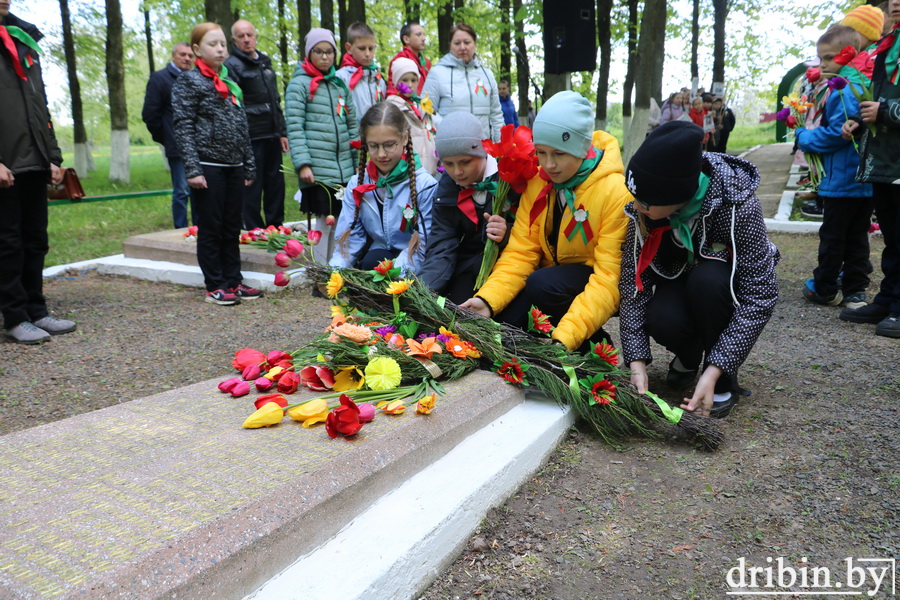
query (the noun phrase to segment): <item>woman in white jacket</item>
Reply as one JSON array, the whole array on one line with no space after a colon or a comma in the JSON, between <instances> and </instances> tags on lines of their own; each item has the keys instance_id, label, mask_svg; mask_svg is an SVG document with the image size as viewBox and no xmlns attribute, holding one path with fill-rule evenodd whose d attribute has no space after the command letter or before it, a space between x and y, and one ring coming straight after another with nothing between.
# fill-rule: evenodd
<instances>
[{"instance_id":1,"label":"woman in white jacket","mask_svg":"<svg viewBox=\"0 0 900 600\"><path fill-rule=\"evenodd\" d=\"M457 23L450 31L450 53L446 54L429 72L423 91L432 101L436 114L440 117L453 112L462 111L468 112L478 117L483 127L485 137L498 142L504 122L496 80L490 69L482 63L476 55L477 35L472 27L463 23ZM438 129L441 124L437 121Z\"/></svg>"}]
</instances>

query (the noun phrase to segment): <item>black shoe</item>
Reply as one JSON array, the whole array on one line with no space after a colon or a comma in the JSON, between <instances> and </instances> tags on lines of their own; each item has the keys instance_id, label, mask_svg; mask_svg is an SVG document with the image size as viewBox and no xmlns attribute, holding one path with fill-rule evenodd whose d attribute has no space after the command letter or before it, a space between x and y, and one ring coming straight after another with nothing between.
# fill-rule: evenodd
<instances>
[{"instance_id":1,"label":"black shoe","mask_svg":"<svg viewBox=\"0 0 900 600\"><path fill-rule=\"evenodd\" d=\"M857 323L864 323L877 324L889 317L890 313L889 308L883 305L873 303L859 308L847 308L843 309L838 317L842 320Z\"/></svg>"},{"instance_id":2,"label":"black shoe","mask_svg":"<svg viewBox=\"0 0 900 600\"><path fill-rule=\"evenodd\" d=\"M710 411L710 417L715 418L724 418L728 416L734 407L738 404L740 396L738 393L734 392L730 394L729 398L722 402L714 402L711 410Z\"/></svg>"},{"instance_id":3,"label":"black shoe","mask_svg":"<svg viewBox=\"0 0 900 600\"><path fill-rule=\"evenodd\" d=\"M673 388L682 389L689 387L695 380L698 374L698 369L694 369L686 372L676 370L673 366L675 361L675 358L670 362L666 380L667 384Z\"/></svg>"},{"instance_id":4,"label":"black shoe","mask_svg":"<svg viewBox=\"0 0 900 600\"><path fill-rule=\"evenodd\" d=\"M824 213L824 209L822 207L816 206L814 202L812 205L805 204L801 206L800 211L801 215L810 218L822 218Z\"/></svg>"},{"instance_id":5,"label":"black shoe","mask_svg":"<svg viewBox=\"0 0 900 600\"><path fill-rule=\"evenodd\" d=\"M317 286L314 285L312 289L312 294L311 292L312 297L317 298L327 299L327 296L320 291Z\"/></svg>"},{"instance_id":6,"label":"black shoe","mask_svg":"<svg viewBox=\"0 0 900 600\"><path fill-rule=\"evenodd\" d=\"M875 331L876 335L894 338L900 338L900 312L892 312L889 316L878 323Z\"/></svg>"}]
</instances>

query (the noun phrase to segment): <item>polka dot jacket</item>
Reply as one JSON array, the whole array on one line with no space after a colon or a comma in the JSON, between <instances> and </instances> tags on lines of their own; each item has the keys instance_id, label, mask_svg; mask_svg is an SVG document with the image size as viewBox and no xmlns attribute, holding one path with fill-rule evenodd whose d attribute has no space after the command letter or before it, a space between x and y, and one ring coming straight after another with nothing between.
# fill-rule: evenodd
<instances>
[{"instance_id":1,"label":"polka dot jacket","mask_svg":"<svg viewBox=\"0 0 900 600\"><path fill-rule=\"evenodd\" d=\"M717 260L731 264L731 294L735 309L732 318L706 359L734 376L749 353L772 314L778 294L775 266L779 258L778 250L768 238L759 201L754 194L760 180L757 168L745 160L718 153L705 153L703 157L703 171L710 176L708 191L700 211L691 224L695 260ZM630 219L622 256L622 267L619 285L621 295L620 324L623 358L626 366L636 360L653 361L645 325L647 304L654 292L656 282L662 278L673 279L692 267L685 258L680 264L661 264L655 259L642 275L643 291L638 291L635 278L635 267L644 242L639 221L640 216L631 202L624 210Z\"/></svg>"}]
</instances>

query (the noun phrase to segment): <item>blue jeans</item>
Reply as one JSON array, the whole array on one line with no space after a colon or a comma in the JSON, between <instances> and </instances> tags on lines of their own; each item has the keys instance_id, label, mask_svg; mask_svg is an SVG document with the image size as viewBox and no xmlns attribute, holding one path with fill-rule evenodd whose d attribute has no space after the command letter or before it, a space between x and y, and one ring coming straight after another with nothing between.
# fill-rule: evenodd
<instances>
[{"instance_id":1,"label":"blue jeans","mask_svg":"<svg viewBox=\"0 0 900 600\"><path fill-rule=\"evenodd\" d=\"M175 229L188 227L188 204L190 201L192 219L192 223L196 225L197 221L192 198L190 194L190 189L187 182L183 160L179 158L168 158L170 168L173 191L172 198L172 209L173 221Z\"/></svg>"}]
</instances>

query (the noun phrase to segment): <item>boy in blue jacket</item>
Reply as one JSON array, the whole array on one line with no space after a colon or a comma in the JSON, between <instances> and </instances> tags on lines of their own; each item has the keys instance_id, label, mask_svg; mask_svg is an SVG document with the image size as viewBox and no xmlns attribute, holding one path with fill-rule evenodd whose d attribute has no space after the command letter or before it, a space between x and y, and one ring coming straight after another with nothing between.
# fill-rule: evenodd
<instances>
[{"instance_id":1,"label":"boy in blue jacket","mask_svg":"<svg viewBox=\"0 0 900 600\"><path fill-rule=\"evenodd\" d=\"M824 97L825 111L820 127L813 129L797 129L796 136L799 148L805 152L816 152L822 155L825 174L817 191L824 203L823 221L819 231L818 265L803 287L803 296L813 303L831 306L839 305L857 308L865 305L870 272L868 231L874 206L871 185L854 181L859 159L855 145L842 137L841 130L847 116L857 114L859 109L857 101L849 86L856 86L860 91L867 83L855 68L834 63L834 58L845 47L853 44L856 37L854 29L844 26L835 26L821 36L817 43L817 51L824 77L829 77L829 89Z\"/></svg>"}]
</instances>

